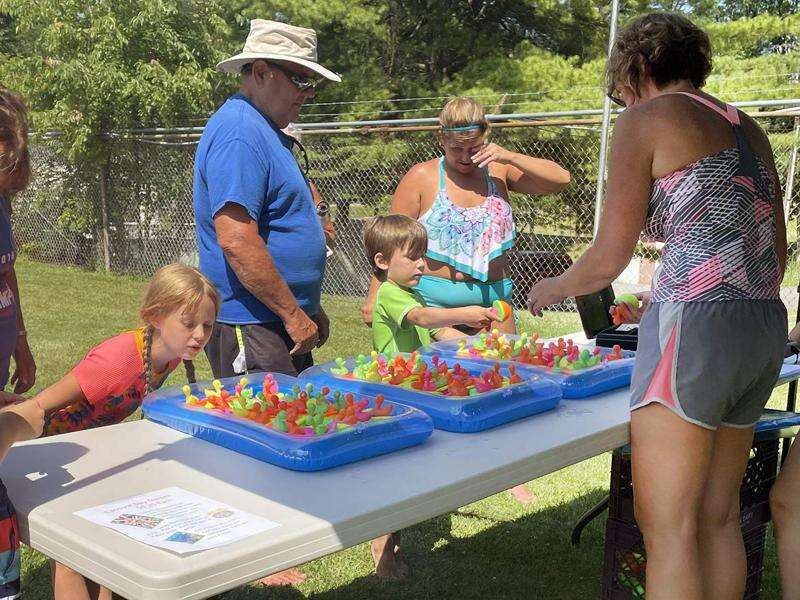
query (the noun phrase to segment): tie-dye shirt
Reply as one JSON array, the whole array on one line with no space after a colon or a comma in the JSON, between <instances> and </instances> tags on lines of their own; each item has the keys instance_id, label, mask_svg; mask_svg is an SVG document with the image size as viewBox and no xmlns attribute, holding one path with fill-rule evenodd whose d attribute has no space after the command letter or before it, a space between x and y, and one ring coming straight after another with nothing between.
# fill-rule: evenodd
<instances>
[{"instance_id":1,"label":"tie-dye shirt","mask_svg":"<svg viewBox=\"0 0 800 600\"><path fill-rule=\"evenodd\" d=\"M123 421L141 405L145 388L145 370L143 356L143 328L122 333L94 347L72 371L77 380L85 398L51 414L46 419L43 436L52 435L119 423ZM153 390L159 388L167 377L181 361L175 358L162 373L152 373L151 386Z\"/></svg>"},{"instance_id":2,"label":"tie-dye shirt","mask_svg":"<svg viewBox=\"0 0 800 600\"><path fill-rule=\"evenodd\" d=\"M449 265L461 272L483 282L489 281L489 263L513 247L515 236L515 226L510 205L497 190L487 168L483 169L488 188L486 200L478 206L467 208L454 204L447 195L445 183L444 156L439 159L439 192L430 209L420 216L418 220L426 229L429 238L426 256Z\"/></svg>"}]
</instances>

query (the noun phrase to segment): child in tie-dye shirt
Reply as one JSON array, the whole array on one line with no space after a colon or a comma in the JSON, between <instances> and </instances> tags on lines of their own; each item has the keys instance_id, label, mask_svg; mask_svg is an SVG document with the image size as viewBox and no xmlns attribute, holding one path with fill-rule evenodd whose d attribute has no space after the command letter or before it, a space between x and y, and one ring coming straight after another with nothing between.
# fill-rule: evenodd
<instances>
[{"instance_id":1,"label":"child in tie-dye shirt","mask_svg":"<svg viewBox=\"0 0 800 600\"><path fill-rule=\"evenodd\" d=\"M147 289L140 313L144 326L140 329L119 334L93 348L79 364L58 382L40 393L35 399L45 412L44 435L52 435L119 423L132 414L140 405L144 396L160 386L183 359L188 372L192 372L191 362L208 342L220 305L220 297L213 284L196 269L173 263L157 271ZM54 597L74 598L90 596L111 599L110 591L88 582L78 573L58 563L52 563Z\"/></svg>"}]
</instances>

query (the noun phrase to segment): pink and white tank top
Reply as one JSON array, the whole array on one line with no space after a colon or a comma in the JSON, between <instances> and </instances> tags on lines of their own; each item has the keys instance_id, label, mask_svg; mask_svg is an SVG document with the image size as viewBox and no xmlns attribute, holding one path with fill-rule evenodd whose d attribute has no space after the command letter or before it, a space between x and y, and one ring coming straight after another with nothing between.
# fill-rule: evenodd
<instances>
[{"instance_id":1,"label":"pink and white tank top","mask_svg":"<svg viewBox=\"0 0 800 600\"><path fill-rule=\"evenodd\" d=\"M683 93L692 99L712 109L732 124L738 145L702 158L653 182L644 236L650 240L664 242L661 263L653 278L652 302L757 300L778 299L782 275L775 247L776 230L774 204L776 200L775 185L766 166L750 147L742 128L737 110L728 104L724 110L701 96Z\"/></svg>"},{"instance_id":2,"label":"pink and white tank top","mask_svg":"<svg viewBox=\"0 0 800 600\"><path fill-rule=\"evenodd\" d=\"M432 207L417 219L426 228L428 235L428 248L425 256L452 266L459 271L483 282L488 281L489 263L514 246L515 228L510 205L497 191L487 168L484 168L488 194L485 201L478 206L467 208L454 204L447 195L445 187L444 156L439 161L439 190Z\"/></svg>"}]
</instances>

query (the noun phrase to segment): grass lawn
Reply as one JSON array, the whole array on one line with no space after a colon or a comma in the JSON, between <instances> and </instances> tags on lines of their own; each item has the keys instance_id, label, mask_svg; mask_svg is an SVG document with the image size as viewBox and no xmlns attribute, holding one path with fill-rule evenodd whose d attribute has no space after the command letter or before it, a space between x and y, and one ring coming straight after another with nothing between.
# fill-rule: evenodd
<instances>
[{"instance_id":1,"label":"grass lawn","mask_svg":"<svg viewBox=\"0 0 800 600\"><path fill-rule=\"evenodd\" d=\"M367 543L301 566L309 579L299 586L267 590L252 585L224 594L230 600L265 598L280 600L312 597L319 600L367 599L379 596L404 599L519 598L577 599L599 597L602 563L604 519L599 517L584 532L582 545L574 549L568 541L572 523L607 493L610 455L599 456L527 484L537 499L531 507L522 507L503 492L408 529L403 535L403 548L412 567L412 577L404 583L383 583L374 576ZM36 391L54 382L73 366L94 344L136 325L138 303L146 283L142 280L45 265L22 258L16 263L27 330L38 367ZM359 299L327 298L323 301L332 322L332 335L328 345L314 353L317 363L369 349L369 330L360 322ZM49 572L43 555L24 548L22 577L26 600L50 599ZM520 329L536 329L546 337L580 329L576 314L551 313L542 321L525 314L520 320ZM769 536L763 599L779 599L774 546ZM211 372L203 355L197 363L198 378L208 378ZM785 402L785 387L775 393L771 403L778 408ZM179 367L167 384L183 384L183 374Z\"/></svg>"}]
</instances>

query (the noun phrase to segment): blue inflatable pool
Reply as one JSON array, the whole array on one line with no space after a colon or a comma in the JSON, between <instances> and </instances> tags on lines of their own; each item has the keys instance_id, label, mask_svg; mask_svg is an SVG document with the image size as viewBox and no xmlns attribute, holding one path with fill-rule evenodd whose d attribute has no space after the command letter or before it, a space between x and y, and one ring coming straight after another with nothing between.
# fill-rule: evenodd
<instances>
[{"instance_id":1,"label":"blue inflatable pool","mask_svg":"<svg viewBox=\"0 0 800 600\"><path fill-rule=\"evenodd\" d=\"M392 402L392 415L373 418L368 421L320 435L306 437L281 432L246 418L187 404L181 387L172 387L152 393L143 402L143 412L148 419L226 448L284 468L301 471L321 470L376 456L421 443L431 435L433 428L432 420L422 411ZM299 382L296 378L278 374L272 374L280 393L290 393ZM255 394L262 390L264 373L254 373L247 376ZM191 393L203 398L203 389L210 386L209 381L191 386ZM375 407L375 397L368 394L359 394L356 400L367 400L366 410ZM221 380L223 387L230 392L239 381L240 377Z\"/></svg>"},{"instance_id":2,"label":"blue inflatable pool","mask_svg":"<svg viewBox=\"0 0 800 600\"><path fill-rule=\"evenodd\" d=\"M603 363L599 365L575 371L557 371L543 367L514 361L458 355L459 339L431 343L418 351L423 354L430 355L437 354L464 362L492 363L497 362L504 364L513 363L519 365L519 372L532 371L558 383L561 387L563 397L567 399L578 399L585 398L630 385L635 357L635 352L623 350L622 355L626 358ZM480 338L475 337L461 338L466 341L468 347ZM519 336L505 334L508 339L517 340ZM611 353L611 349L600 348L603 354ZM595 348L592 346L578 346L582 348Z\"/></svg>"},{"instance_id":3,"label":"blue inflatable pool","mask_svg":"<svg viewBox=\"0 0 800 600\"><path fill-rule=\"evenodd\" d=\"M561 393L559 385L547 379L531 373L525 373L523 382L482 393L464 397L449 396L407 388L380 382L362 380L335 374L340 366L336 361L311 367L300 374L299 380L373 396L380 393L389 401L403 404L417 408L427 413L432 418L435 429L464 433L481 431L555 408L560 401ZM479 375L491 366L468 361L451 361L451 367L457 362L472 375ZM352 370L357 362L351 357L344 362L347 369ZM429 369L435 368L431 356L422 356ZM509 376L508 365L502 365L500 372L505 377Z\"/></svg>"}]
</instances>

